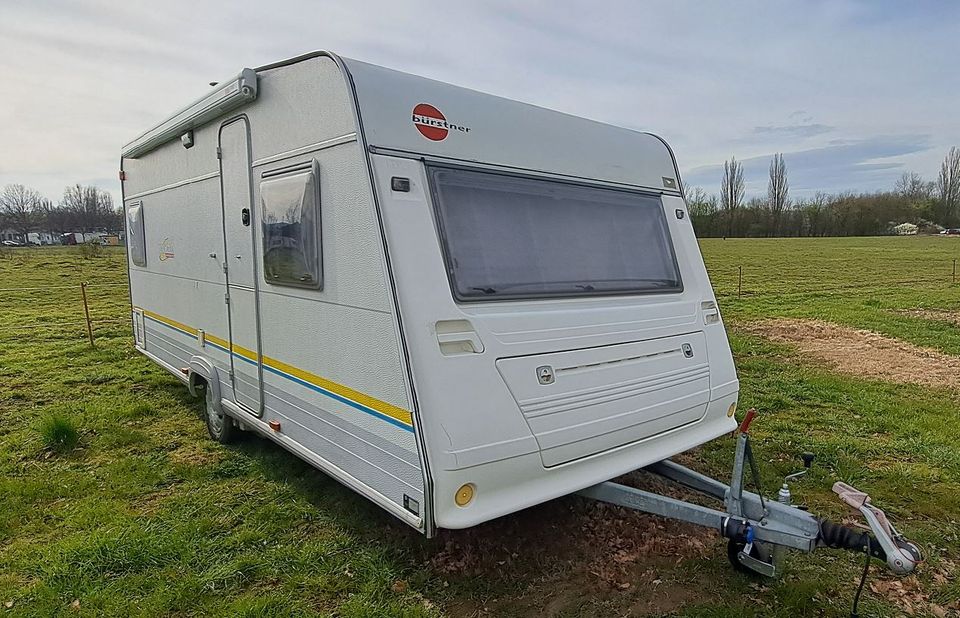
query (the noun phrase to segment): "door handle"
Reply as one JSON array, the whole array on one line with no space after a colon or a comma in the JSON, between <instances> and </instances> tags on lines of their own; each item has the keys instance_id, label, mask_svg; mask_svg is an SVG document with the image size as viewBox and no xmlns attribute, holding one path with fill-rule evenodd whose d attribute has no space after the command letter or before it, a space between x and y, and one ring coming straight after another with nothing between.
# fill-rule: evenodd
<instances>
[{"instance_id":1,"label":"door handle","mask_svg":"<svg viewBox=\"0 0 960 618\"><path fill-rule=\"evenodd\" d=\"M246 226L250 226L250 208L243 208L241 211L241 219L242 225Z\"/></svg>"}]
</instances>

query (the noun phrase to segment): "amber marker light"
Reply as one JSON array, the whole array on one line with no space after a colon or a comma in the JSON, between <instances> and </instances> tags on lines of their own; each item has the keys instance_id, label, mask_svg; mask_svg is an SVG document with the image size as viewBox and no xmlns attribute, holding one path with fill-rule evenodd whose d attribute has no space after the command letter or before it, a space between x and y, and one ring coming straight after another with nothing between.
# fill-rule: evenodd
<instances>
[{"instance_id":1,"label":"amber marker light","mask_svg":"<svg viewBox=\"0 0 960 618\"><path fill-rule=\"evenodd\" d=\"M455 502L458 506L463 507L467 506L473 499L475 492L474 486L471 484L465 484L457 490L455 497Z\"/></svg>"}]
</instances>

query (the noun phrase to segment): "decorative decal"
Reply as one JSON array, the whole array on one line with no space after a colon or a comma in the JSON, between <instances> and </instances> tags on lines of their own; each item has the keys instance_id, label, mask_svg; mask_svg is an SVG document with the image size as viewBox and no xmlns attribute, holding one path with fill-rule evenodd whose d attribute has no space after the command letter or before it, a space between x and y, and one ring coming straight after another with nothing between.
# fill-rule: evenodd
<instances>
[{"instance_id":1,"label":"decorative decal","mask_svg":"<svg viewBox=\"0 0 960 618\"><path fill-rule=\"evenodd\" d=\"M172 240L168 237L163 239L160 244L160 250L159 257L160 261L164 261L175 258L174 245Z\"/></svg>"},{"instance_id":2,"label":"decorative decal","mask_svg":"<svg viewBox=\"0 0 960 618\"><path fill-rule=\"evenodd\" d=\"M430 104L424 103L420 103L414 107L412 115L412 122L420 133L426 138L433 141L441 141L445 139L450 131L458 131L464 133L468 133L470 128L448 122L446 118L440 110Z\"/></svg>"}]
</instances>

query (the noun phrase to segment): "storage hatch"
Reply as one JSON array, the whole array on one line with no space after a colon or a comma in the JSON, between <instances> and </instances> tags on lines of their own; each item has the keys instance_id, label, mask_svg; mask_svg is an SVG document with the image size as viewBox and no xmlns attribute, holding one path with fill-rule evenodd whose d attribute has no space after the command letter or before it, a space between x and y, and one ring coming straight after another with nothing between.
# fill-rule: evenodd
<instances>
[{"instance_id":1,"label":"storage hatch","mask_svg":"<svg viewBox=\"0 0 960 618\"><path fill-rule=\"evenodd\" d=\"M705 339L702 331L686 334L618 345L499 359L496 364L499 372L517 403L538 442L544 466L550 467L634 442L695 422L705 414L710 395L710 376Z\"/></svg>"}]
</instances>

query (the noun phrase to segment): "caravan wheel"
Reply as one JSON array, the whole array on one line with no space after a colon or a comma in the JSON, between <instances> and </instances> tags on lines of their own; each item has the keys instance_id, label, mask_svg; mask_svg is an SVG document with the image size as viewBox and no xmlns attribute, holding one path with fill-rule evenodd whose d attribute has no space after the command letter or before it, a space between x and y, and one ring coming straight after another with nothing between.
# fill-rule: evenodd
<instances>
[{"instance_id":1,"label":"caravan wheel","mask_svg":"<svg viewBox=\"0 0 960 618\"><path fill-rule=\"evenodd\" d=\"M205 406L206 412L206 423L209 435L215 441L224 444L234 442L236 429L232 419L221 411L219 413L214 403L214 397L211 389L208 387L204 389Z\"/></svg>"}]
</instances>

